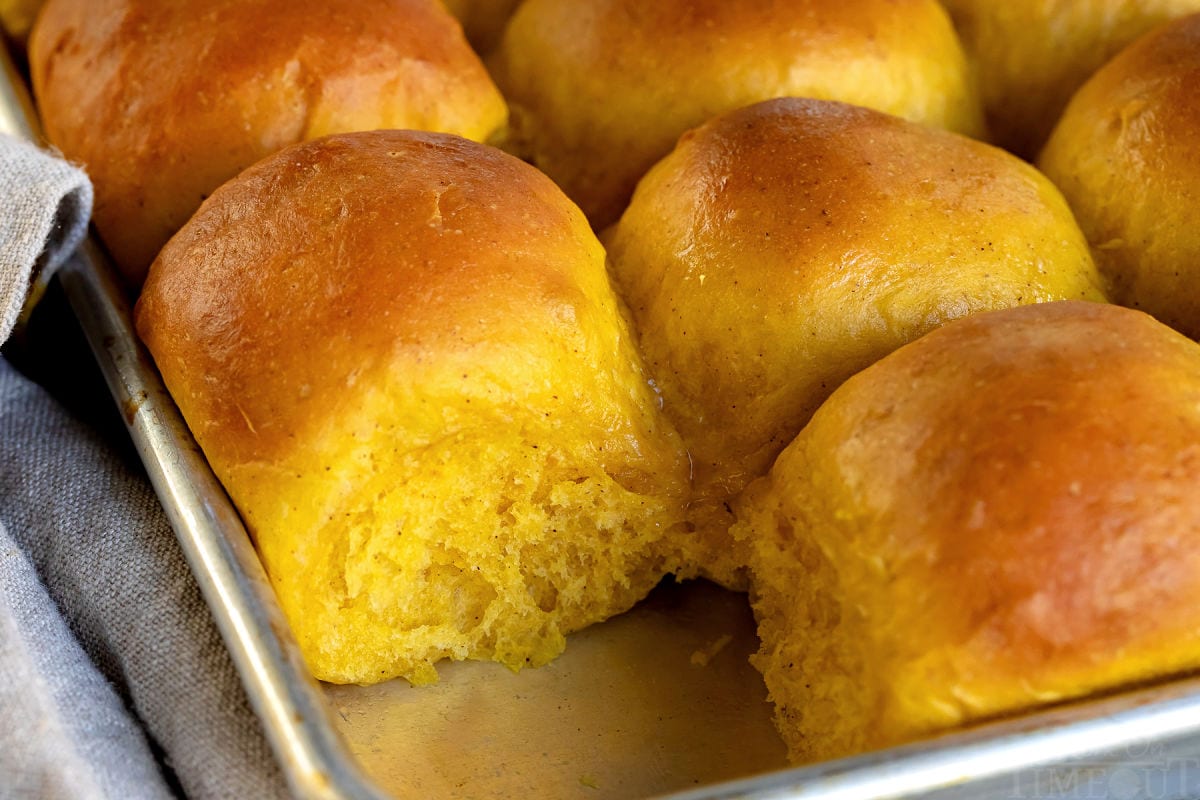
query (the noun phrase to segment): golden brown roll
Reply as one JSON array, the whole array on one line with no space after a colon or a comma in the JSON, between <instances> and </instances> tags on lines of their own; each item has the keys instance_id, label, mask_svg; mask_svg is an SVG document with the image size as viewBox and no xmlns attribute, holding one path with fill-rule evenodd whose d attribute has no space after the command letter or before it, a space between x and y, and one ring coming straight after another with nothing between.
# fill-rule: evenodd
<instances>
[{"instance_id":1,"label":"golden brown roll","mask_svg":"<svg viewBox=\"0 0 1200 800\"><path fill-rule=\"evenodd\" d=\"M683 132L722 112L775 97L806 96L850 102L973 135L982 132L981 111L967 72L965 57L946 14L935 0L662 0L650 3L637 0L526 0L518 10L491 65L497 80L513 108L513 148L553 177L582 208L598 229L616 220L640 177L660 158L667 154Z\"/></svg>"},{"instance_id":2,"label":"golden brown roll","mask_svg":"<svg viewBox=\"0 0 1200 800\"><path fill-rule=\"evenodd\" d=\"M508 20L521 0L442 0L448 9L462 24L466 36L478 52L485 54L491 52L500 40Z\"/></svg>"},{"instance_id":3,"label":"golden brown roll","mask_svg":"<svg viewBox=\"0 0 1200 800\"><path fill-rule=\"evenodd\" d=\"M1143 310L1193 338L1200 337L1200 224L1196 224L1200 199L1200 14L1167 25L1139 40L1099 71L1074 97L1038 162L1063 191L1092 247L1097 264L1111 284L1113 301Z\"/></svg>"},{"instance_id":4,"label":"golden brown roll","mask_svg":"<svg viewBox=\"0 0 1200 800\"><path fill-rule=\"evenodd\" d=\"M312 671L323 680L366 683L401 675L417 683L434 680L436 659L492 659L514 668L545 663L562 650L566 633L631 607L668 571L665 540L681 517L687 457L660 413L606 276L604 254L581 213L540 172L498 151L449 135L382 131L340 135L288 148L251 168L215 192L155 260L137 308L137 325L197 441L243 515Z\"/></svg>"},{"instance_id":5,"label":"golden brown roll","mask_svg":"<svg viewBox=\"0 0 1200 800\"><path fill-rule=\"evenodd\" d=\"M31 40L31 67L36 96L48 138L70 158L85 163L96 189L95 220L104 240L131 286L137 287L158 250L217 186L264 156L290 144L334 132L383 128L410 128L452 132L483 141L505 123L506 106L453 19L436 0L48 0Z\"/></svg>"},{"instance_id":6,"label":"golden brown roll","mask_svg":"<svg viewBox=\"0 0 1200 800\"><path fill-rule=\"evenodd\" d=\"M762 645L754 663L763 671L792 759L806 761L883 747L978 720L1200 666L1200 347L1141 313L1110 305L1067 302L1001 310L953 322L889 356L843 384L781 456L768 476L746 490L735 532L756 544L754 600Z\"/></svg>"},{"instance_id":7,"label":"golden brown roll","mask_svg":"<svg viewBox=\"0 0 1200 800\"><path fill-rule=\"evenodd\" d=\"M1035 157L1074 92L1098 68L1135 38L1166 20L1200 10L1199 0L970 0L943 0L959 31L967 51L976 67L990 130L995 142L1029 159Z\"/></svg>"},{"instance_id":8,"label":"golden brown roll","mask_svg":"<svg viewBox=\"0 0 1200 800\"><path fill-rule=\"evenodd\" d=\"M725 583L745 560L721 535L729 519L724 504L753 478L762 475L825 398L846 378L903 344L946 321L978 311L1057 299L1104 299L1086 243L1056 189L1031 166L991 146L858 107L812 100L780 99L732 112L693 131L642 180L628 210L608 238L612 268L633 315L649 369L660 385L666 407L692 453L697 496L694 505L703 570Z\"/></svg>"}]
</instances>

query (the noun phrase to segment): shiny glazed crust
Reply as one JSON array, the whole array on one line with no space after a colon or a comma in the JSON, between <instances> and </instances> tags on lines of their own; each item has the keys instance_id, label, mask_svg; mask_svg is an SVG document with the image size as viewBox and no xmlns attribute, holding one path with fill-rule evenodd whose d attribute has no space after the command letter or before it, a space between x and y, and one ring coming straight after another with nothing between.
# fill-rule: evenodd
<instances>
[{"instance_id":1,"label":"shiny glazed crust","mask_svg":"<svg viewBox=\"0 0 1200 800\"><path fill-rule=\"evenodd\" d=\"M671 568L665 542L682 515L687 457L659 411L607 279L602 250L580 213L547 178L509 155L453 136L384 131L335 136L290 148L261 162L216 192L154 262L137 310L137 326L197 440L248 524L309 664L322 680L370 682L400 675L419 683L435 679L432 663L443 657L496 660L514 667L544 663L562 650L564 634L629 608Z\"/></svg>"},{"instance_id":2,"label":"shiny glazed crust","mask_svg":"<svg viewBox=\"0 0 1200 800\"><path fill-rule=\"evenodd\" d=\"M1200 10L1200 0L942 0L953 18L976 69L993 141L1025 158L1034 159L1074 92L1099 68L1130 42L1165 21Z\"/></svg>"},{"instance_id":3,"label":"shiny glazed crust","mask_svg":"<svg viewBox=\"0 0 1200 800\"><path fill-rule=\"evenodd\" d=\"M1200 14L1167 24L1137 41L1100 70L1075 96L1039 160L1039 166L1060 186L1093 248L1097 264L1111 283L1113 301L1141 309L1193 338L1200 337L1200 229L1196 215L1200 193Z\"/></svg>"},{"instance_id":4,"label":"shiny glazed crust","mask_svg":"<svg viewBox=\"0 0 1200 800\"><path fill-rule=\"evenodd\" d=\"M944 10L931 0L574 0L527 0L517 11L491 64L498 83L513 107L513 147L557 181L600 229L618 218L637 181L654 162L668 153L681 133L720 113L773 97L806 96L855 103L972 135L982 133L981 111L967 72L965 57Z\"/></svg>"},{"instance_id":5,"label":"shiny glazed crust","mask_svg":"<svg viewBox=\"0 0 1200 800\"><path fill-rule=\"evenodd\" d=\"M31 40L31 66L35 92L47 136L68 158L84 163L96 187L95 223L130 285L138 287L158 250L217 186L266 155L292 143L340 131L401 127L445 131L483 140L505 123L506 106L453 19L435 0L52 0L44 6Z\"/></svg>"},{"instance_id":6,"label":"shiny glazed crust","mask_svg":"<svg viewBox=\"0 0 1200 800\"><path fill-rule=\"evenodd\" d=\"M736 532L755 544L754 577L762 647L756 663L763 671L794 759L805 761L887 746L969 722L1200 666L1200 347L1141 313L1105 304L1051 303L978 315L946 325L855 376L832 396L770 472L745 493Z\"/></svg>"},{"instance_id":7,"label":"shiny glazed crust","mask_svg":"<svg viewBox=\"0 0 1200 800\"><path fill-rule=\"evenodd\" d=\"M662 387L665 406L689 446L695 466L697 523L712 536L701 536L701 565L724 582L739 559L720 533L729 520L723 505L752 479L763 474L826 397L847 377L945 321L979 311L1050 300L1104 298L1087 246L1057 190L1031 166L989 145L858 107L812 100L780 99L732 112L684 136L675 151L645 176L624 216L607 238L614 275L630 307L649 368Z\"/></svg>"}]
</instances>

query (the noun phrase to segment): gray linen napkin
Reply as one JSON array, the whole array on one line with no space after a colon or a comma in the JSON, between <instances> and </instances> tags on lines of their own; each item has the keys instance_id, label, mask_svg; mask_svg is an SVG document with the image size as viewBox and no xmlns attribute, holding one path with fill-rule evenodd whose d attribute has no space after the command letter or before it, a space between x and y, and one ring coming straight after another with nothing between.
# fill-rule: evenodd
<instances>
[{"instance_id":1,"label":"gray linen napkin","mask_svg":"<svg viewBox=\"0 0 1200 800\"><path fill-rule=\"evenodd\" d=\"M93 198L91 185L80 171L63 161L46 156L37 149L17 139L0 135L0 343L7 340L19 315L35 270L52 271L77 247L85 234Z\"/></svg>"},{"instance_id":2,"label":"gray linen napkin","mask_svg":"<svg viewBox=\"0 0 1200 800\"><path fill-rule=\"evenodd\" d=\"M0 798L122 798L268 798L287 796L283 781L193 579L148 483L90 428L72 418L53 398L0 359ZM82 238L91 206L91 188L82 172L24 143L0 134L0 343L10 334L36 269L54 269Z\"/></svg>"}]
</instances>

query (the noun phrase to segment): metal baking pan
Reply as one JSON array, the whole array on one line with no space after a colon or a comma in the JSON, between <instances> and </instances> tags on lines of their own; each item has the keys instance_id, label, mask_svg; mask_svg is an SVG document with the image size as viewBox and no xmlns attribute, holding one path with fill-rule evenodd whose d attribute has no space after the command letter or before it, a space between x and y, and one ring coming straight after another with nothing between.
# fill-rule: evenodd
<instances>
[{"instance_id":1,"label":"metal baking pan","mask_svg":"<svg viewBox=\"0 0 1200 800\"><path fill-rule=\"evenodd\" d=\"M400 680L372 687L318 685L308 674L241 521L213 476L130 326L130 306L101 248L91 241L57 274L114 397L294 793L301 798L476 797L646 798L670 794L678 800L818 798L1058 798L1131 800L1200 797L1200 679L1181 679L1032 713L892 750L796 769L785 769L784 748L772 728L762 682L745 660L756 644L746 599L700 582L661 587L633 611L570 637L566 654L547 667L514 674L494 664L443 664L440 684L415 690ZM0 89L0 131L38 139L24 86L5 51Z\"/></svg>"}]
</instances>

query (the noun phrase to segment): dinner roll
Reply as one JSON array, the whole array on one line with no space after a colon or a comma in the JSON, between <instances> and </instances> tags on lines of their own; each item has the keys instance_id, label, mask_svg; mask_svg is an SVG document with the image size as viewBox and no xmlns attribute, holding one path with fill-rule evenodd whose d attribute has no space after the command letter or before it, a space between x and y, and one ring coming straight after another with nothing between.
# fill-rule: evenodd
<instances>
[{"instance_id":1,"label":"dinner roll","mask_svg":"<svg viewBox=\"0 0 1200 800\"><path fill-rule=\"evenodd\" d=\"M69 158L84 163L96 187L95 221L104 240L131 286L138 287L158 250L217 186L264 156L290 144L334 132L382 128L412 128L452 132L483 141L504 126L506 105L451 16L434 0L48 0L31 39L31 67L35 92L48 138Z\"/></svg>"},{"instance_id":2,"label":"dinner roll","mask_svg":"<svg viewBox=\"0 0 1200 800\"><path fill-rule=\"evenodd\" d=\"M1200 667L1200 350L1197 345L1139 312L1101 304L1067 302L1009 309L957 320L894 353L843 384L761 480L745 493L736 532L755 543L755 606L762 645L754 664L763 671L792 758L803 762L888 746L961 724Z\"/></svg>"},{"instance_id":3,"label":"dinner roll","mask_svg":"<svg viewBox=\"0 0 1200 800\"><path fill-rule=\"evenodd\" d=\"M769 98L793 95L840 100L876 108L933 125L976 135L982 131L981 111L967 72L965 57L946 14L934 0L660 0L650 3L634 0L526 0L516 12L493 62L493 72L513 107L513 148L548 173L578 202L598 229L616 220L640 176L671 149L680 134L719 113Z\"/></svg>"},{"instance_id":4,"label":"dinner roll","mask_svg":"<svg viewBox=\"0 0 1200 800\"><path fill-rule=\"evenodd\" d=\"M663 391L665 407L685 439L693 460L697 496L693 505L701 570L728 584L745 559L721 535L729 520L726 504L750 479L762 475L822 402L843 380L896 348L948 320L982 310L1067 298L1104 299L1086 243L1056 189L1029 165L991 146L862 108L816 100L780 99L732 112L692 132L642 180L630 206L608 239L612 269L632 312L648 366Z\"/></svg>"},{"instance_id":5,"label":"dinner roll","mask_svg":"<svg viewBox=\"0 0 1200 800\"><path fill-rule=\"evenodd\" d=\"M942 0L950 12L978 72L989 128L996 142L1026 158L1035 157L1075 90L1095 71L1123 47L1161 22L1200 10L1200 0L984 0Z\"/></svg>"},{"instance_id":6,"label":"dinner roll","mask_svg":"<svg viewBox=\"0 0 1200 800\"><path fill-rule=\"evenodd\" d=\"M1200 196L1200 14L1161 27L1127 49L1096 74L1075 96L1038 163L1063 191L1092 246L1098 266L1111 282L1113 301L1144 310L1193 338L1200 338L1200 228L1195 217Z\"/></svg>"},{"instance_id":7,"label":"dinner roll","mask_svg":"<svg viewBox=\"0 0 1200 800\"><path fill-rule=\"evenodd\" d=\"M488 54L499 42L508 20L521 0L444 0L446 7L462 24L466 36L478 52Z\"/></svg>"},{"instance_id":8,"label":"dinner roll","mask_svg":"<svg viewBox=\"0 0 1200 800\"><path fill-rule=\"evenodd\" d=\"M318 679L365 683L402 676L418 684L434 680L436 659L491 659L515 668L546 663L564 648L564 634L629 608L669 571L665 541L680 520L687 478L686 454L660 412L607 278L603 251L581 214L543 174L499 151L449 135L383 131L339 135L295 146L269 157L217 190L155 260L136 310L137 326L196 439L245 520L308 663Z\"/></svg>"}]
</instances>

